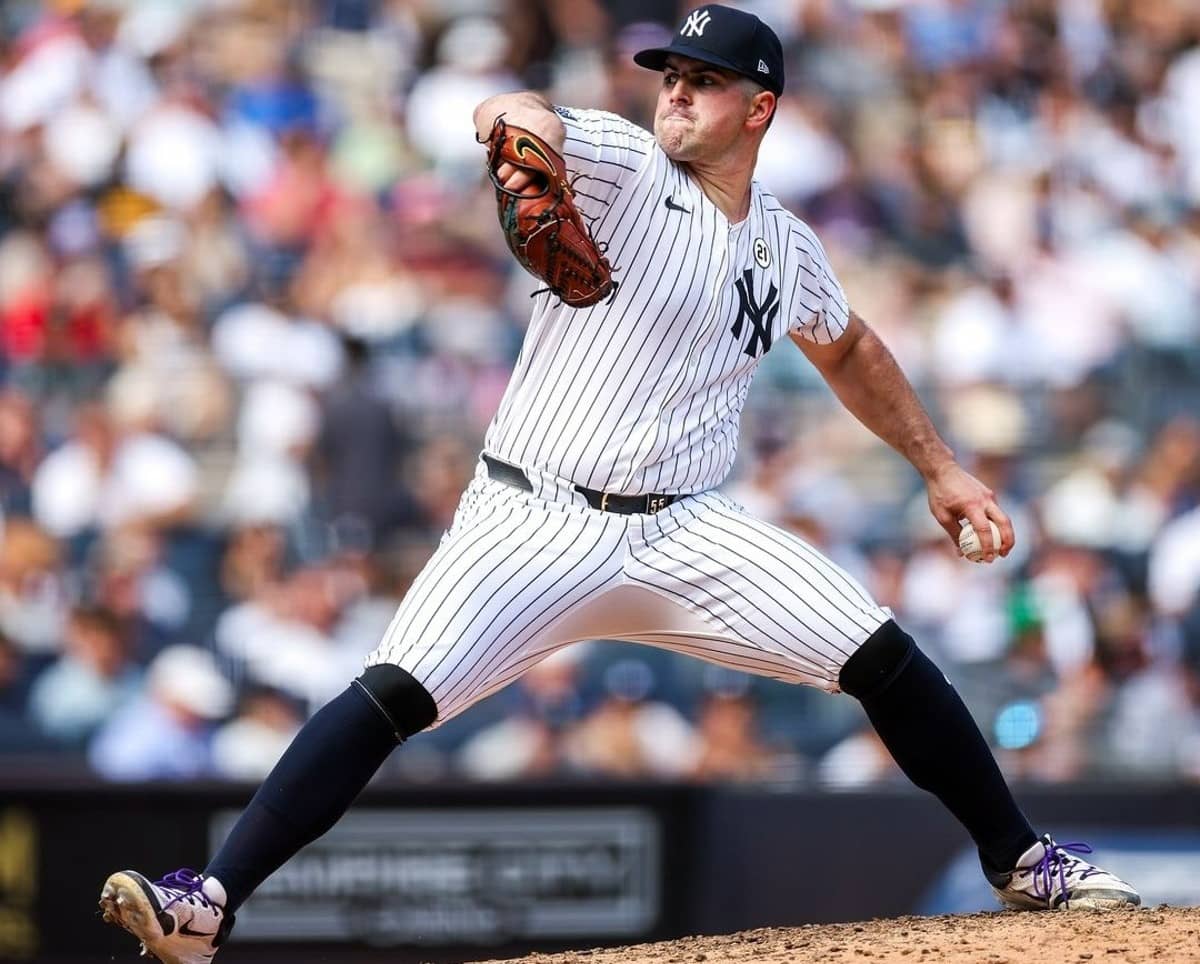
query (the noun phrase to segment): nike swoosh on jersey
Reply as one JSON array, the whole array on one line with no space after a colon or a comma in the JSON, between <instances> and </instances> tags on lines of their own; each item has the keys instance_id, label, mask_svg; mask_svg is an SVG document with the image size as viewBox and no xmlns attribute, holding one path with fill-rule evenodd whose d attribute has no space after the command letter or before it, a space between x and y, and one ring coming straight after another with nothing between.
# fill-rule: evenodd
<instances>
[{"instance_id":1,"label":"nike swoosh on jersey","mask_svg":"<svg viewBox=\"0 0 1200 964\"><path fill-rule=\"evenodd\" d=\"M668 195L665 199L665 205L668 209L686 214L690 214L691 210L676 203L671 195Z\"/></svg>"}]
</instances>

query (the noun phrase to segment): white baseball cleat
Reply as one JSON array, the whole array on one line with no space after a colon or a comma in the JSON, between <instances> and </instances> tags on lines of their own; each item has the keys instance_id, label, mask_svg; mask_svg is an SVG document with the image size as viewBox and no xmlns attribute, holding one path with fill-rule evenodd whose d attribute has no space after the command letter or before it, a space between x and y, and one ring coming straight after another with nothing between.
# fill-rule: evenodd
<instances>
[{"instance_id":1,"label":"white baseball cleat","mask_svg":"<svg viewBox=\"0 0 1200 964\"><path fill-rule=\"evenodd\" d=\"M985 873L998 900L1008 909L1022 910L1071 909L1107 910L1130 908L1140 905L1140 896L1128 883L1074 855L1092 852L1092 848L1084 843L1058 844L1046 833L1022 855L1013 871L1007 874L998 874L986 868Z\"/></svg>"},{"instance_id":2,"label":"white baseball cleat","mask_svg":"<svg viewBox=\"0 0 1200 964\"><path fill-rule=\"evenodd\" d=\"M120 925L142 942L141 955L154 957L165 964L208 964L233 926L234 916L225 914L226 893L217 878L206 877L184 868L153 883L136 871L126 870L112 874L105 882L99 902L104 921Z\"/></svg>"}]
</instances>

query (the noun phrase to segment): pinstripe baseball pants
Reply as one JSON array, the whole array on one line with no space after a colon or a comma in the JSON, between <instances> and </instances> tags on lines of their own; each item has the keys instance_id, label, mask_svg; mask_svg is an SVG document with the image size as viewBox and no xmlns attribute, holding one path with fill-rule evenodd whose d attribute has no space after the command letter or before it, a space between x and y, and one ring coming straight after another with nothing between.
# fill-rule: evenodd
<instances>
[{"instance_id":1,"label":"pinstripe baseball pants","mask_svg":"<svg viewBox=\"0 0 1200 964\"><path fill-rule=\"evenodd\" d=\"M567 481L528 469L532 494L489 478L482 462L437 550L413 584L367 665L390 662L412 674L433 695L441 724L502 687L560 647L581 639L622 639L675 650L739 670L834 691L844 661L892 614L875 604L861 585L797 536L753 518L725 496L712 491L683 498L654 514L621 515L593 510Z\"/></svg>"}]
</instances>

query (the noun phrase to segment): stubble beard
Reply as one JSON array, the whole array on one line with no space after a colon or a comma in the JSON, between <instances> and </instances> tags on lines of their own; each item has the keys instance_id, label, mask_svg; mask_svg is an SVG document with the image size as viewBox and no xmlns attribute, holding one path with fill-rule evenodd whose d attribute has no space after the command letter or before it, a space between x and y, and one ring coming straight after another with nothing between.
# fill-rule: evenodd
<instances>
[{"instance_id":1,"label":"stubble beard","mask_svg":"<svg viewBox=\"0 0 1200 964\"><path fill-rule=\"evenodd\" d=\"M672 161L685 162L691 159L695 155L694 132L689 125L684 125L677 122L671 122L666 118L658 118L655 125L655 135L660 147Z\"/></svg>"}]
</instances>

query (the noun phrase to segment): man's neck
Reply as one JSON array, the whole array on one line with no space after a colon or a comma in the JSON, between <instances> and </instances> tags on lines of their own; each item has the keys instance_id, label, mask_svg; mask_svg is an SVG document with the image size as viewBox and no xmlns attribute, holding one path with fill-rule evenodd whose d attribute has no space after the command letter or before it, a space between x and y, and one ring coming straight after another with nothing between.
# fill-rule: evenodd
<instances>
[{"instance_id":1,"label":"man's neck","mask_svg":"<svg viewBox=\"0 0 1200 964\"><path fill-rule=\"evenodd\" d=\"M714 163L707 164L687 163L685 167L689 175L725 216L729 223L734 224L740 222L748 215L750 206L750 188L756 159L751 158L749 163L726 164Z\"/></svg>"}]
</instances>

